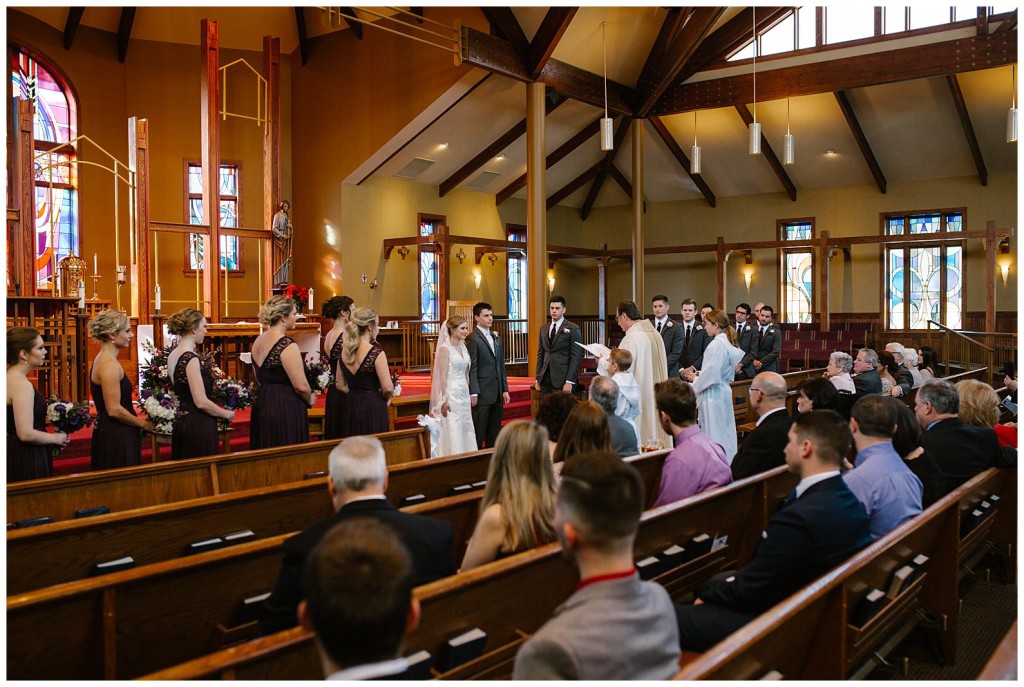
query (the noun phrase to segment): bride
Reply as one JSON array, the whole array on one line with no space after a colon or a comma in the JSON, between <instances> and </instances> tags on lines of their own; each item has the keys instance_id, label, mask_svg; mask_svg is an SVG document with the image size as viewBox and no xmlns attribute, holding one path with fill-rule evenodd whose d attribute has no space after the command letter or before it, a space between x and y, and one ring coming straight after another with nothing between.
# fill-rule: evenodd
<instances>
[{"instance_id":1,"label":"bride","mask_svg":"<svg viewBox=\"0 0 1024 687\"><path fill-rule=\"evenodd\" d=\"M441 328L433 364L430 406L430 415L440 419L440 433L434 457L445 456L477 450L476 437L472 418L469 388L470 357L465 342L469 332L469 326L465 318L453 315Z\"/></svg>"}]
</instances>

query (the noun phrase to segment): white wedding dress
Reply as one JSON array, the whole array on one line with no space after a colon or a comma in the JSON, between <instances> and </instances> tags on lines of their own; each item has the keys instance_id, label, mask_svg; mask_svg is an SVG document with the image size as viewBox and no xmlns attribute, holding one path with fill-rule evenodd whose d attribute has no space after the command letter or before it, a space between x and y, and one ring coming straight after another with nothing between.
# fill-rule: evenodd
<instances>
[{"instance_id":1,"label":"white wedding dress","mask_svg":"<svg viewBox=\"0 0 1024 687\"><path fill-rule=\"evenodd\" d=\"M440 457L478 450L472 416L469 389L470 356L464 342L451 342L443 325L442 332L435 356L431 391L430 414L440 421L440 431L433 457ZM445 402L450 407L446 418L442 416L441 407Z\"/></svg>"}]
</instances>

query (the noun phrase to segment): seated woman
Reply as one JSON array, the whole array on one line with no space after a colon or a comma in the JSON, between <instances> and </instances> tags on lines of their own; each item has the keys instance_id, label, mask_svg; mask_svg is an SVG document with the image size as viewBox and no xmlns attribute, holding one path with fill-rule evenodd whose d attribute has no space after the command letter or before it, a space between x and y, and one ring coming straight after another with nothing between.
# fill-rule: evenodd
<instances>
[{"instance_id":1,"label":"seated woman","mask_svg":"<svg viewBox=\"0 0 1024 687\"><path fill-rule=\"evenodd\" d=\"M922 508L926 508L946 494L944 475L935 457L919 445L922 430L913 410L903 401L889 396L889 401L897 411L897 427L892 441L893 447L913 473L919 478L923 487Z\"/></svg>"},{"instance_id":2,"label":"seated woman","mask_svg":"<svg viewBox=\"0 0 1024 687\"><path fill-rule=\"evenodd\" d=\"M892 387L896 384L895 377L898 370L898 366L892 353L883 350L877 352L878 358L877 371L882 382L882 393L887 394Z\"/></svg>"},{"instance_id":3,"label":"seated woman","mask_svg":"<svg viewBox=\"0 0 1024 687\"><path fill-rule=\"evenodd\" d=\"M27 327L14 327L7 330L7 483L52 476L50 452L53 447L65 447L69 440L68 435L61 432L47 433L45 423L48 403L27 377L44 364L47 352L43 339L38 330Z\"/></svg>"},{"instance_id":4,"label":"seated woman","mask_svg":"<svg viewBox=\"0 0 1024 687\"><path fill-rule=\"evenodd\" d=\"M534 422L521 420L508 423L499 434L489 468L486 488L482 499L480 515L463 560L461 571L465 571L491 561L553 541L555 537L553 515L556 481L547 448L548 435L544 427Z\"/></svg>"},{"instance_id":5,"label":"seated woman","mask_svg":"<svg viewBox=\"0 0 1024 687\"><path fill-rule=\"evenodd\" d=\"M797 409L799 413L805 413L814 410L837 410L839 401L839 393L830 380L823 378L813 378L801 382L797 387Z\"/></svg>"},{"instance_id":6,"label":"seated woman","mask_svg":"<svg viewBox=\"0 0 1024 687\"><path fill-rule=\"evenodd\" d=\"M856 389L851 374L853 363L853 358L848 353L841 351L834 351L830 356L829 362L824 375L836 388L838 391L845 392L852 394L856 393Z\"/></svg>"},{"instance_id":7,"label":"seated woman","mask_svg":"<svg viewBox=\"0 0 1024 687\"><path fill-rule=\"evenodd\" d=\"M994 429L1001 446L1017 448L1017 431L1015 423L1000 424L1000 399L992 387L978 380L969 379L960 381L956 385L960 398L959 417L962 422L977 427Z\"/></svg>"},{"instance_id":8,"label":"seated woman","mask_svg":"<svg viewBox=\"0 0 1024 687\"><path fill-rule=\"evenodd\" d=\"M597 404L590 401L580 401L570 413L560 434L553 457L554 463L559 463L576 454L593 451L613 452L609 424L604 412Z\"/></svg>"},{"instance_id":9,"label":"seated woman","mask_svg":"<svg viewBox=\"0 0 1024 687\"><path fill-rule=\"evenodd\" d=\"M542 397L536 414L535 421L546 429L548 434L549 453L553 458L556 446L567 418L578 402L574 396L564 393L549 393Z\"/></svg>"},{"instance_id":10,"label":"seated woman","mask_svg":"<svg viewBox=\"0 0 1024 687\"><path fill-rule=\"evenodd\" d=\"M918 369L922 377L922 382L937 377L941 376L939 362L936 354L933 348L929 346L921 346L919 349L919 358Z\"/></svg>"}]
</instances>

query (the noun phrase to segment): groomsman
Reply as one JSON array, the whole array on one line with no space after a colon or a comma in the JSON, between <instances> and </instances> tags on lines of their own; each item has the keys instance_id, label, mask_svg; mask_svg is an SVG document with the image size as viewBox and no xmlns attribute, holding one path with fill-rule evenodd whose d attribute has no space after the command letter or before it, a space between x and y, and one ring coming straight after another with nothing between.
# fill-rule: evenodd
<instances>
[{"instance_id":1,"label":"groomsman","mask_svg":"<svg viewBox=\"0 0 1024 687\"><path fill-rule=\"evenodd\" d=\"M696 320L696 303L692 298L682 300L680 312L684 322L680 326L683 332L684 345L679 364L680 371L679 376L687 370L700 370L704 352L712 340L707 335L702 324Z\"/></svg>"},{"instance_id":2,"label":"groomsman","mask_svg":"<svg viewBox=\"0 0 1024 687\"><path fill-rule=\"evenodd\" d=\"M667 296L658 294L652 298L653 324L657 332L661 334L664 342L667 358L667 373L669 379L678 378L680 369L679 361L683 351L684 341L684 331L669 316L670 303Z\"/></svg>"},{"instance_id":3,"label":"groomsman","mask_svg":"<svg viewBox=\"0 0 1024 687\"><path fill-rule=\"evenodd\" d=\"M565 319L565 298L559 295L552 295L549 301L549 313L552 321L539 333L539 342L534 389L547 393L558 391L571 394L578 381L578 373L582 357L582 347L575 344L582 343L581 333L577 325Z\"/></svg>"},{"instance_id":4,"label":"groomsman","mask_svg":"<svg viewBox=\"0 0 1024 687\"><path fill-rule=\"evenodd\" d=\"M751 308L749 304L745 303L741 303L736 307L735 314L735 323L732 325L736 334L737 345L745 354L749 353L751 345L755 338L755 328L748 320L751 313ZM743 360L735 366L735 377L737 380L747 378L743 370Z\"/></svg>"},{"instance_id":5,"label":"groomsman","mask_svg":"<svg viewBox=\"0 0 1024 687\"><path fill-rule=\"evenodd\" d=\"M503 352L499 337L491 331L493 320L493 308L488 302L478 302L473 307L475 327L465 341L471 360L469 383L472 414L478 448L494 447L501 425L504 406L509 404L510 397Z\"/></svg>"},{"instance_id":6,"label":"groomsman","mask_svg":"<svg viewBox=\"0 0 1024 687\"><path fill-rule=\"evenodd\" d=\"M752 378L763 371L779 372L779 359L781 352L782 334L779 328L772 322L773 308L767 305L763 305L758 316L757 328L752 332L752 339L749 351L741 361L746 378Z\"/></svg>"}]
</instances>

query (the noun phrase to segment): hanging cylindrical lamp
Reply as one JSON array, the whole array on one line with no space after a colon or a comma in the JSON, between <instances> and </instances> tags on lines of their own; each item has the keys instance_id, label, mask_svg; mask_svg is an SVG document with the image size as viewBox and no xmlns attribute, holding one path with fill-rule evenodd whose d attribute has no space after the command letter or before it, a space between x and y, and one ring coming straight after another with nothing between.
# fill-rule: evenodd
<instances>
[{"instance_id":1,"label":"hanging cylindrical lamp","mask_svg":"<svg viewBox=\"0 0 1024 687\"><path fill-rule=\"evenodd\" d=\"M756 103L756 56L757 52L756 35L756 25L755 8L752 7L752 30L753 40L752 44L753 52L752 66L753 88L753 121L749 126L749 134L748 151L750 155L757 155L761 153L761 124L757 122Z\"/></svg>"},{"instance_id":2,"label":"hanging cylindrical lamp","mask_svg":"<svg viewBox=\"0 0 1024 687\"><path fill-rule=\"evenodd\" d=\"M701 172L701 149L697 142L697 113L695 109L694 114L694 142L691 149L690 168L690 173L693 175L699 175Z\"/></svg>"},{"instance_id":3,"label":"hanging cylindrical lamp","mask_svg":"<svg viewBox=\"0 0 1024 687\"><path fill-rule=\"evenodd\" d=\"M1011 107L1008 112L1007 119L1006 138L1007 142L1017 142L1018 138L1018 110L1016 106L1016 90L1015 65L1012 65L1012 82Z\"/></svg>"},{"instance_id":4,"label":"hanging cylindrical lamp","mask_svg":"<svg viewBox=\"0 0 1024 687\"><path fill-rule=\"evenodd\" d=\"M790 99L787 97L787 132L784 138L784 157L783 161L784 165L790 165L794 164L795 155L794 150L794 139L790 132Z\"/></svg>"},{"instance_id":5,"label":"hanging cylindrical lamp","mask_svg":"<svg viewBox=\"0 0 1024 687\"><path fill-rule=\"evenodd\" d=\"M607 76L606 23L608 22L602 22L602 35L604 59L604 94L605 116L600 120L601 151L609 151L613 149L613 124L612 120L608 115Z\"/></svg>"}]
</instances>

